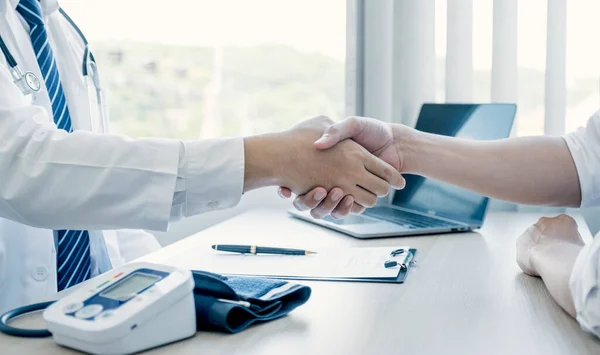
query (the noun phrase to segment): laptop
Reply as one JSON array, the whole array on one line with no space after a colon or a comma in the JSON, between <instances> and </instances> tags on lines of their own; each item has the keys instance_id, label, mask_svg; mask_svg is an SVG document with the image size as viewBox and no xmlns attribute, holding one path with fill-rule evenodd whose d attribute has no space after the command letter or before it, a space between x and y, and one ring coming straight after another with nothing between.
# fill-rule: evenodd
<instances>
[{"instance_id":1,"label":"laptop","mask_svg":"<svg viewBox=\"0 0 600 355\"><path fill-rule=\"evenodd\" d=\"M289 211L292 216L359 238L368 238L433 234L471 231L482 226L489 201L487 197L452 185L415 175L405 174L406 186L403 190L395 191L387 203L377 205L367 210L361 215L351 215L339 221L328 217L319 220L312 218L308 212ZM425 132L468 139L489 140L507 138L510 134L516 111L516 104L423 104L415 128Z\"/></svg>"}]
</instances>

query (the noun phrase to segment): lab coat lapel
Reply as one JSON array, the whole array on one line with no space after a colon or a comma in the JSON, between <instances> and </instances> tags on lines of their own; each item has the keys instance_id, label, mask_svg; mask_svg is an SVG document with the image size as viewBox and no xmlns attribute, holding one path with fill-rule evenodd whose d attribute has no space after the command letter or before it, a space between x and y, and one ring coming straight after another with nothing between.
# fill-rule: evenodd
<instances>
[{"instance_id":1,"label":"lab coat lapel","mask_svg":"<svg viewBox=\"0 0 600 355\"><path fill-rule=\"evenodd\" d=\"M46 17L47 29L50 32L56 59L60 75L62 87L66 97L73 127L76 130L92 130L89 101L86 81L82 75L82 64L84 49L84 45L80 37L64 17L57 11L58 7L55 1L50 0L46 0L44 9L48 8L51 12L45 13Z\"/></svg>"}]
</instances>

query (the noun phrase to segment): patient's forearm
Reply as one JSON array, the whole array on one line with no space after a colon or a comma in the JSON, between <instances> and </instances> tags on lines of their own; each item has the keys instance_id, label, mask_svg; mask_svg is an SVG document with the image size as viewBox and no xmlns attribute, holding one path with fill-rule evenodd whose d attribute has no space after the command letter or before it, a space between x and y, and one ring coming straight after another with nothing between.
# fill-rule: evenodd
<instances>
[{"instance_id":1,"label":"patient's forearm","mask_svg":"<svg viewBox=\"0 0 600 355\"><path fill-rule=\"evenodd\" d=\"M396 142L399 152L403 157L404 165L401 172L415 173L454 184L477 192L487 196L517 203L562 206L580 206L581 194L577 171L567 146L563 139L558 137L523 137L492 141L477 141L453 138L404 129L398 124L394 129Z\"/></svg>"},{"instance_id":2,"label":"patient's forearm","mask_svg":"<svg viewBox=\"0 0 600 355\"><path fill-rule=\"evenodd\" d=\"M556 244L536 246L532 251L531 258L533 265L543 280L550 293L555 300L566 312L575 317L575 310L573 300L569 288L569 279L571 274L577 257L583 246L569 243L556 243Z\"/></svg>"}]
</instances>

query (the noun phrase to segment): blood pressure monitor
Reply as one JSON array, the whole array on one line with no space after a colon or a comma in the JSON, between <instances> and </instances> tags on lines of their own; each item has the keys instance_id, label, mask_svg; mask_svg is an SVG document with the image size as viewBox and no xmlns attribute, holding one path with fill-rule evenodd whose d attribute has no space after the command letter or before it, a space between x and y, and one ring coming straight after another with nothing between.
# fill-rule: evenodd
<instances>
[{"instance_id":1,"label":"blood pressure monitor","mask_svg":"<svg viewBox=\"0 0 600 355\"><path fill-rule=\"evenodd\" d=\"M132 263L95 278L81 285L76 291L53 304L45 310L43 317L56 342L62 345L93 354L126 354L140 351L193 336L196 331L196 320L193 293L194 283L191 271L147 263Z\"/></svg>"}]
</instances>

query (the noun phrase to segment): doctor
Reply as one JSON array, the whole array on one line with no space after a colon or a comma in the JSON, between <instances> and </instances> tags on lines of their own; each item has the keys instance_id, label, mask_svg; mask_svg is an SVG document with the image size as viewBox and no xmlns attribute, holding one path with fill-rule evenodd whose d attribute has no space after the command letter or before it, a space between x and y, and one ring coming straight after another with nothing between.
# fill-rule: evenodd
<instances>
[{"instance_id":1,"label":"doctor","mask_svg":"<svg viewBox=\"0 0 600 355\"><path fill-rule=\"evenodd\" d=\"M0 312L51 297L55 293L159 248L159 244L152 235L135 229L166 230L170 221L237 204L243 192L270 185L284 185L301 194L315 186L338 187L354 195L342 205L344 211L373 205L377 197L387 194L389 186L401 187L403 182L399 172L352 141L328 153L315 150L312 143L331 121L321 116L308 120L284 132L253 137L190 142L156 139L133 140L106 134L107 119L93 59L79 30L61 10L56 0L0 0L0 36L4 55L0 56Z\"/></svg>"}]
</instances>

